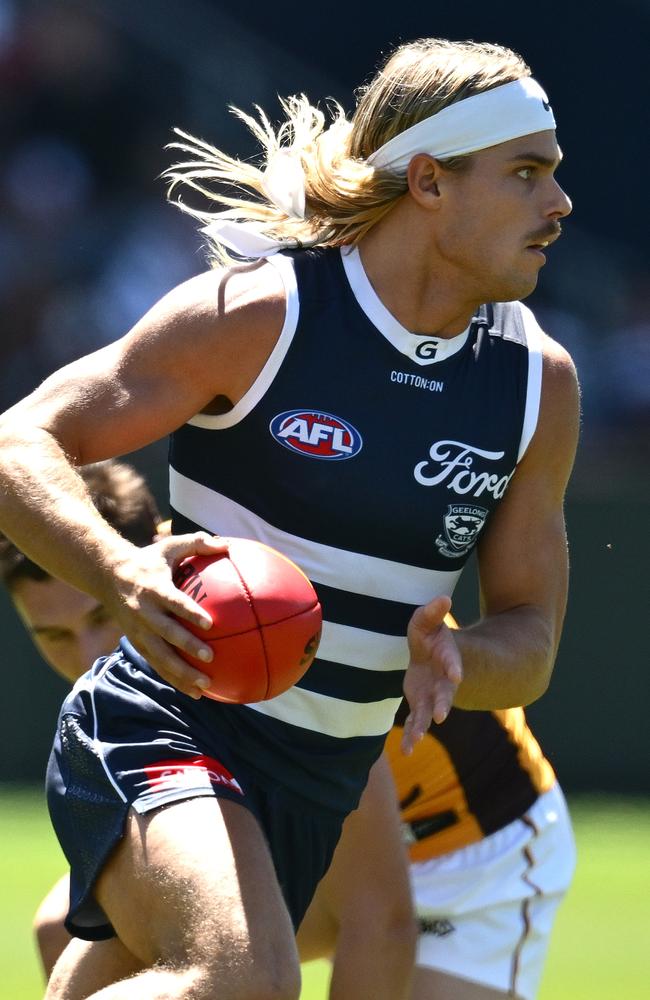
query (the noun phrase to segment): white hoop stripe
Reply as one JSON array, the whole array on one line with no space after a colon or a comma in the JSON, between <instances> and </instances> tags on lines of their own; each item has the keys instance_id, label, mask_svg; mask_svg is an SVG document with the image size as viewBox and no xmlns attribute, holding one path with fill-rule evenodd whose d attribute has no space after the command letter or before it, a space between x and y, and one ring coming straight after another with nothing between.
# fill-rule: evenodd
<instances>
[{"instance_id":1,"label":"white hoop stripe","mask_svg":"<svg viewBox=\"0 0 650 1000\"><path fill-rule=\"evenodd\" d=\"M294 535L275 527L232 499L186 477L170 466L170 501L172 508L206 530L225 535L253 538L278 549L298 564L308 577L316 583L379 599L393 600L400 593L402 602L417 605L428 603L433 597L443 594L451 596L462 570L442 571L413 566L330 546Z\"/></svg>"},{"instance_id":2,"label":"white hoop stripe","mask_svg":"<svg viewBox=\"0 0 650 1000\"><path fill-rule=\"evenodd\" d=\"M305 720L310 719L308 728L334 738L347 739L358 737L383 736L389 731L402 698L387 699L366 704L345 701L293 686L287 691L273 699L248 705L250 709L264 715L305 729Z\"/></svg>"}]
</instances>

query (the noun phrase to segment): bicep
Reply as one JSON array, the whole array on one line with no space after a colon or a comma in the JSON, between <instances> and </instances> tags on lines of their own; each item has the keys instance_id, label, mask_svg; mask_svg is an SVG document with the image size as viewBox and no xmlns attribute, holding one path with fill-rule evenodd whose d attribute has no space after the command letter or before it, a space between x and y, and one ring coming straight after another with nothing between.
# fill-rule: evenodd
<instances>
[{"instance_id":1,"label":"bicep","mask_svg":"<svg viewBox=\"0 0 650 1000\"><path fill-rule=\"evenodd\" d=\"M11 417L27 436L31 427L51 434L75 464L85 464L134 451L163 436L199 409L201 402L195 408L192 391L180 379L170 382L165 366L158 366L153 358L145 371L141 364L131 362L122 344L118 342L70 365L51 376L33 393L14 408Z\"/></svg>"}]
</instances>

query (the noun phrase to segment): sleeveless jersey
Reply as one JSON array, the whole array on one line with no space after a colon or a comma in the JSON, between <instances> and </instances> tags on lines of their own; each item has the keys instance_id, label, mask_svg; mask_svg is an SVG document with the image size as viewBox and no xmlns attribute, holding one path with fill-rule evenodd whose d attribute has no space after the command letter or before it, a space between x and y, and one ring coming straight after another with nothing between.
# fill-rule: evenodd
<instances>
[{"instance_id":1,"label":"sleeveless jersey","mask_svg":"<svg viewBox=\"0 0 650 1000\"><path fill-rule=\"evenodd\" d=\"M228 413L216 416L199 414L172 435L170 451L170 495L174 532L201 528L219 534L255 538L281 550L305 570L317 590L323 610L323 631L317 658L298 684L275 699L247 706L226 706L240 716L242 754L249 753L256 766L307 798L344 811L356 806L370 766L379 754L401 700L403 674L408 662L406 626L415 608L440 594L451 595L460 572L505 490L535 430L541 389L541 333L529 310L519 303L484 305L466 331L449 339L410 334L385 308L365 275L358 252L321 249L277 255L268 260L281 274L286 294L286 316L278 342L252 387Z\"/></svg>"},{"instance_id":2,"label":"sleeveless jersey","mask_svg":"<svg viewBox=\"0 0 650 1000\"><path fill-rule=\"evenodd\" d=\"M401 706L397 716L397 724L387 738L386 750L395 782L411 861L422 861L448 853L480 840L524 815L540 795L555 784L555 774L527 725L523 708L491 712L453 709L443 724L433 724L408 758L401 751L402 725L408 711L407 706Z\"/></svg>"}]
</instances>

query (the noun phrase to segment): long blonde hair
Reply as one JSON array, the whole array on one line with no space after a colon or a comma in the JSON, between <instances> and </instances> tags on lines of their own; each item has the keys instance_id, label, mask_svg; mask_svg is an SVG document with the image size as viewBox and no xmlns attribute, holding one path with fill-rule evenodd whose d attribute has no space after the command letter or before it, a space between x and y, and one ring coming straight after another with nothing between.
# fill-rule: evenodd
<instances>
[{"instance_id":1,"label":"long blonde hair","mask_svg":"<svg viewBox=\"0 0 650 1000\"><path fill-rule=\"evenodd\" d=\"M517 53L496 44L426 38L399 46L369 83L357 92L357 107L350 121L339 104L328 102L329 128L325 113L311 104L304 94L280 101L286 118L276 130L259 106L256 118L232 107L232 111L247 124L263 150L258 166L230 156L203 140L176 129L179 140L170 145L189 157L175 164L162 174L169 182L169 197L183 210L207 225L215 218L214 204L237 220L254 223L263 234L301 246L355 245L394 205L407 191L407 178L393 171L373 168L366 162L369 155L397 134L455 102L531 74L529 67ZM305 183L305 218L294 218L264 195L264 169L279 151L289 149L300 163ZM216 238L210 238L212 257L215 263L228 265L236 260ZM181 187L192 189L209 203L209 209L197 209L182 202ZM461 157L444 162L449 169L461 169L471 157Z\"/></svg>"}]
</instances>

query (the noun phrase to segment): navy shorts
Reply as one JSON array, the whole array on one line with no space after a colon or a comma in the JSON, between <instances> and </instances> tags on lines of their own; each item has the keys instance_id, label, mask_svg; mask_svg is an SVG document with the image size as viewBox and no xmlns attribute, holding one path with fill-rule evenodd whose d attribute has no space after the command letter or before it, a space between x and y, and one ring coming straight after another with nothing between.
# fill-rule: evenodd
<instances>
[{"instance_id":1,"label":"navy shorts","mask_svg":"<svg viewBox=\"0 0 650 1000\"><path fill-rule=\"evenodd\" d=\"M246 735L238 715L236 725L229 725L229 706L206 699L195 701L164 682L123 640L122 648L100 660L77 683L61 708L47 775L48 804L55 831L70 866L70 907L65 926L72 935L92 941L114 936L114 929L93 895L93 886L114 845L121 839L130 807L141 814L182 800L200 796L215 796L241 803L257 818L269 845L280 886L295 928L299 926L317 885L329 866L346 815L303 799L257 771L236 750Z\"/></svg>"}]
</instances>

